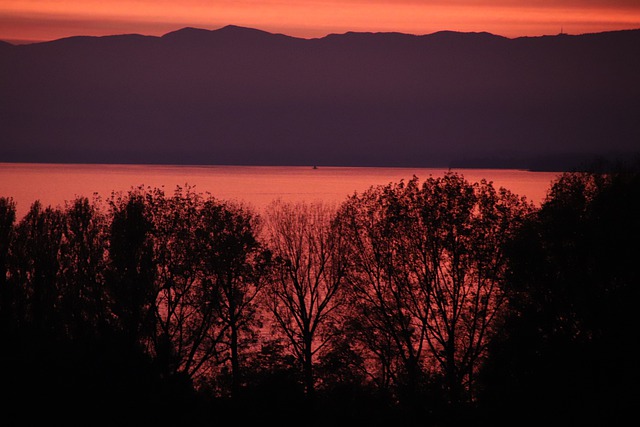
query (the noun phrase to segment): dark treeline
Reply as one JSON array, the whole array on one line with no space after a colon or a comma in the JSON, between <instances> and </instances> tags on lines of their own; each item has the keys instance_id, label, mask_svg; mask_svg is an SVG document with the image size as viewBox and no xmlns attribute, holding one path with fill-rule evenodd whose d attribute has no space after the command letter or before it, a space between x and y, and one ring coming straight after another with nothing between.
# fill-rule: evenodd
<instances>
[{"instance_id":1,"label":"dark treeline","mask_svg":"<svg viewBox=\"0 0 640 427\"><path fill-rule=\"evenodd\" d=\"M106 199L79 197L58 208L34 202L24 217L18 220L13 198L0 196L0 379L4 420L84 422L167 422L245 425L273 421L286 425L543 425L560 421L572 426L620 421L637 406L639 328L636 308L640 286L640 173L635 170L565 173L558 176L541 207L487 181L472 183L455 173L373 187L338 204L274 202L263 212L197 192L187 185L167 194L160 188L137 187Z\"/></svg>"}]
</instances>

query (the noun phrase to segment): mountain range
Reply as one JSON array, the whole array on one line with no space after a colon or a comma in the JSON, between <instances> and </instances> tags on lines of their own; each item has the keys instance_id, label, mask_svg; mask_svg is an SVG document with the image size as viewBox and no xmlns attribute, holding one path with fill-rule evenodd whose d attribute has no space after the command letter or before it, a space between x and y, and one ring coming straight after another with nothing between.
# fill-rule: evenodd
<instances>
[{"instance_id":1,"label":"mountain range","mask_svg":"<svg viewBox=\"0 0 640 427\"><path fill-rule=\"evenodd\" d=\"M157 37L132 34L97 37L73 37L47 42L19 45L0 42L0 162L102 163L452 167L482 167L566 170L596 158L626 158L640 152L640 29L589 34L507 38L487 33L440 32L424 35L348 32L309 40L248 28L228 26L215 30L186 28Z\"/></svg>"}]
</instances>

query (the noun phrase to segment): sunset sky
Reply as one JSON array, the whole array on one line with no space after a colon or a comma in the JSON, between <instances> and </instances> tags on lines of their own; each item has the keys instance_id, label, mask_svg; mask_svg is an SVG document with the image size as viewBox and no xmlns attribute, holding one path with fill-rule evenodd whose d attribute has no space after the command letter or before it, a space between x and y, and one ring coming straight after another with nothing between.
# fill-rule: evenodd
<instances>
[{"instance_id":1,"label":"sunset sky","mask_svg":"<svg viewBox=\"0 0 640 427\"><path fill-rule=\"evenodd\" d=\"M372 0L318 0L306 1L284 0L180 0L1 0L0 5L0 39L16 43L51 40L76 35L105 35L133 33L158 36L187 26L208 29L215 29L230 24L255 28L305 38L322 37L331 33L343 33L349 31L384 32L393 31L415 34L428 34L443 30L470 32L485 31L508 37L533 36L556 34L562 31L573 34L640 28L640 0Z\"/></svg>"}]
</instances>

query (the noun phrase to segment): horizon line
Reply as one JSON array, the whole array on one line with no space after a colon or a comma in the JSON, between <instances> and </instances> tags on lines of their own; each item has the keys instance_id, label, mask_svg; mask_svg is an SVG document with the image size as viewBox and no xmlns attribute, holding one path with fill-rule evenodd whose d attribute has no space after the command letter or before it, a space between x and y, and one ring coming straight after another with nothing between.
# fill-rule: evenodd
<instances>
[{"instance_id":1,"label":"horizon line","mask_svg":"<svg viewBox=\"0 0 640 427\"><path fill-rule=\"evenodd\" d=\"M466 34L486 34L510 40L538 38L560 36L580 36L596 34L616 33L630 31L639 31L640 27L614 30L607 30L591 32L577 33L568 33L561 27L558 33L552 34L544 34L532 36L524 36L510 37L488 31L464 31L444 29L426 33L414 33L399 31L347 31L339 33L332 32L319 37L303 37L290 35L285 33L268 31L257 27L252 27L233 24L229 24L211 29L187 25L164 33L160 35L147 34L135 32L116 33L99 35L79 34L51 39L39 40L9 39L0 39L3 42L15 46L20 46L34 44L46 43L75 38L102 38L128 36L138 36L154 38L162 38L170 34L189 29L208 32L214 32L233 28L256 31L271 35L282 36L294 39L305 40L319 40L334 36L339 36L351 34L359 34L378 35L393 34L420 37L425 37L443 33Z\"/></svg>"}]
</instances>

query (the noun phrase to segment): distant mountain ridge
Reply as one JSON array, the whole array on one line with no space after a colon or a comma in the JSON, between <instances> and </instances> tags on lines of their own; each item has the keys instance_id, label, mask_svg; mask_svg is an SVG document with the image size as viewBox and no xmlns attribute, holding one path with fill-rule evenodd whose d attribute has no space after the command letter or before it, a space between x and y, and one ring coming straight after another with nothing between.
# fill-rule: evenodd
<instances>
[{"instance_id":1,"label":"distant mountain ridge","mask_svg":"<svg viewBox=\"0 0 640 427\"><path fill-rule=\"evenodd\" d=\"M234 25L214 30L186 28L157 37L132 34L97 37L75 37L25 45L0 44L0 162L54 162L196 164L505 167L564 170L599 156L627 158L640 150L640 30L511 39L487 33L440 32L427 35L351 32L307 40Z\"/></svg>"}]
</instances>

